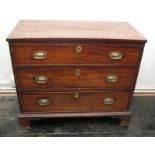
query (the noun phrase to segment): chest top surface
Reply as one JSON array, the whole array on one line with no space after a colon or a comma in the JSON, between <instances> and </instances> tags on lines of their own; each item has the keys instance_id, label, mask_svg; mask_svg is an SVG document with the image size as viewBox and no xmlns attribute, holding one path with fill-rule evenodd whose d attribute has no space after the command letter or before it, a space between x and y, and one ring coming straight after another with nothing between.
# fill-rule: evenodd
<instances>
[{"instance_id":1,"label":"chest top surface","mask_svg":"<svg viewBox=\"0 0 155 155\"><path fill-rule=\"evenodd\" d=\"M40 40L47 39L89 39L110 40L122 40L131 41L146 42L146 39L136 30L128 23L126 22L112 22L92 21L58 21L38 20L21 20L16 26L7 39L8 41L15 40L32 40L36 39Z\"/></svg>"}]
</instances>

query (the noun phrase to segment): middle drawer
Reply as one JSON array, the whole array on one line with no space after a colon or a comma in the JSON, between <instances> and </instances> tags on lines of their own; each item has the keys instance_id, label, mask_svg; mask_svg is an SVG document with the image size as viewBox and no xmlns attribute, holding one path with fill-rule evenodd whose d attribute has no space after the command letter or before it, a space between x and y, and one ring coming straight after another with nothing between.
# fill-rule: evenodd
<instances>
[{"instance_id":1,"label":"middle drawer","mask_svg":"<svg viewBox=\"0 0 155 155\"><path fill-rule=\"evenodd\" d=\"M22 68L16 68L16 74L17 78L16 82L19 89L35 89L44 90L56 88L102 88L106 89L111 88L121 88L125 87L127 90L127 88L131 88L134 84L135 79L136 75L136 68L132 67L128 68L26 68L28 69Z\"/></svg>"}]
</instances>

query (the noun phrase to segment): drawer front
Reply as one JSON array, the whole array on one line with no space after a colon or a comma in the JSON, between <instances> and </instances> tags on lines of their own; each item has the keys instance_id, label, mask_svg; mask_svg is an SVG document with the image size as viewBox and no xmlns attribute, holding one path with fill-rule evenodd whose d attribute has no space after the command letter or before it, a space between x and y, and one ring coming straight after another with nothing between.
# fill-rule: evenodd
<instances>
[{"instance_id":1,"label":"drawer front","mask_svg":"<svg viewBox=\"0 0 155 155\"><path fill-rule=\"evenodd\" d=\"M111 111L115 111L126 110L128 106L128 102L130 95L130 93L126 92L116 92L118 93L112 92L62 92L54 92L52 93L38 93L40 94L34 93L28 94L24 93L19 95L19 98L22 112L37 112L35 113L42 112L84 112Z\"/></svg>"},{"instance_id":2,"label":"drawer front","mask_svg":"<svg viewBox=\"0 0 155 155\"><path fill-rule=\"evenodd\" d=\"M56 88L106 88L104 89L113 88L130 88L134 85L134 81L136 73L136 69L134 68L45 68L39 69L41 68L35 69L25 69L20 68L16 69L17 83L17 87L21 89L35 89L44 90Z\"/></svg>"},{"instance_id":3,"label":"drawer front","mask_svg":"<svg viewBox=\"0 0 155 155\"><path fill-rule=\"evenodd\" d=\"M115 46L113 45L109 46L105 45L57 45L48 45L44 44L46 45L13 45L12 48L12 54L13 60L15 64L136 64L138 61L139 56L140 48Z\"/></svg>"}]
</instances>

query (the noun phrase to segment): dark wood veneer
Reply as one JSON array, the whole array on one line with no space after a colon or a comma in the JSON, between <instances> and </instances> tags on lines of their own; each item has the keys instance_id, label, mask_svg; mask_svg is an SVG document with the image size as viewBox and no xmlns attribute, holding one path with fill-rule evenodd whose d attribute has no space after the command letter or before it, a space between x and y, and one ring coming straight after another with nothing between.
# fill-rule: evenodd
<instances>
[{"instance_id":1,"label":"dark wood veneer","mask_svg":"<svg viewBox=\"0 0 155 155\"><path fill-rule=\"evenodd\" d=\"M12 48L12 53L15 64L40 64L44 65L51 64L79 64L114 64L112 65L121 64L137 64L138 62L138 58L140 51L140 47L135 48L128 46L121 46L113 45L113 46L101 44L97 46L95 45L97 44L70 44L66 45L58 44L54 45L34 44L24 44L22 45L13 45ZM45 51L47 54L47 58L46 58L42 60L37 60L33 58L33 53L36 51ZM109 58L109 54L114 51L119 51L123 53L123 58L120 60L113 60ZM82 51L79 53L76 52L76 46L80 46L79 45L82 47Z\"/></svg>"},{"instance_id":2,"label":"dark wood veneer","mask_svg":"<svg viewBox=\"0 0 155 155\"><path fill-rule=\"evenodd\" d=\"M125 22L104 22L82 21L20 21L16 27L7 39L9 43L13 69L14 73L18 97L21 113L19 117L19 121L22 128L26 129L30 128L29 121L33 119L64 117L104 117L108 116L121 118L121 126L128 126L131 114L129 110L131 104L136 81L146 39L140 34L129 24ZM43 51L47 53L46 59L40 60L34 59L32 55L36 51ZM123 53L123 58L119 60L113 60L109 58L109 54L114 51L119 51ZM111 74L118 75L120 79L115 83L108 83L106 80L106 76ZM48 82L44 84L37 84L34 79L37 76L48 76ZM38 105L37 99L49 99L49 104L45 106ZM115 100L114 104L106 105L102 102L104 98L112 98ZM82 47L82 51L78 53L75 49L78 45ZM75 74L76 69L80 69L80 75ZM78 93L78 98L74 95Z\"/></svg>"},{"instance_id":3,"label":"dark wood veneer","mask_svg":"<svg viewBox=\"0 0 155 155\"><path fill-rule=\"evenodd\" d=\"M35 112L36 113L41 112L39 113L52 112L95 112L112 111L116 111L127 110L128 100L130 96L130 92L119 92L115 93L107 92L101 92L103 91L97 92L93 91L89 92L85 91L86 92L77 91L79 92L63 92L43 93L39 93L41 94L35 93L21 93L20 98L21 108L22 112L27 112L31 113ZM49 100L49 104L45 106L42 106L38 105L37 101L42 98L47 99ZM109 98L107 97L115 99L114 104L110 105L106 105L103 103L103 99L107 98ZM75 99L75 93L78 93L79 97Z\"/></svg>"},{"instance_id":4,"label":"dark wood veneer","mask_svg":"<svg viewBox=\"0 0 155 155\"><path fill-rule=\"evenodd\" d=\"M50 88L106 88L104 89L113 88L117 88L119 89L123 87L130 89L129 88L133 87L136 74L136 69L132 67L130 68L82 68L78 67L78 68L48 68L44 69L40 68L35 68L35 70L32 68L22 69L24 68L18 69L20 68L16 69L17 82L17 86L22 89L29 89L33 88L34 89L38 89L46 91L46 89L50 90ZM114 83L109 83L105 80L108 75L114 75L112 74L119 76L119 78L118 82ZM44 76L48 77L48 82L43 84L39 84L35 82L35 77L37 77L38 76ZM77 69L81 70L80 71L80 75L76 75L75 73Z\"/></svg>"}]
</instances>

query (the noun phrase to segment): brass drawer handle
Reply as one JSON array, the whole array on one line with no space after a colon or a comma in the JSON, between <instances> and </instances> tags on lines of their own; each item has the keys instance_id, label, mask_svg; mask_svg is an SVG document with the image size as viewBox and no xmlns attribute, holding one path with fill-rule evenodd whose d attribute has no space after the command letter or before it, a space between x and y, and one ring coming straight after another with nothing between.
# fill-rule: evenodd
<instances>
[{"instance_id":1,"label":"brass drawer handle","mask_svg":"<svg viewBox=\"0 0 155 155\"><path fill-rule=\"evenodd\" d=\"M118 82L119 78L119 76L115 75L108 75L106 78L107 82L111 83L115 83Z\"/></svg>"},{"instance_id":2,"label":"brass drawer handle","mask_svg":"<svg viewBox=\"0 0 155 155\"><path fill-rule=\"evenodd\" d=\"M39 76L35 77L35 82L41 84L47 83L48 82L48 78L45 76Z\"/></svg>"},{"instance_id":3,"label":"brass drawer handle","mask_svg":"<svg viewBox=\"0 0 155 155\"><path fill-rule=\"evenodd\" d=\"M48 105L50 101L47 99L40 99L36 102L41 106L47 106Z\"/></svg>"},{"instance_id":4,"label":"brass drawer handle","mask_svg":"<svg viewBox=\"0 0 155 155\"><path fill-rule=\"evenodd\" d=\"M76 46L76 52L79 53L82 51L82 47L80 46Z\"/></svg>"},{"instance_id":5,"label":"brass drawer handle","mask_svg":"<svg viewBox=\"0 0 155 155\"><path fill-rule=\"evenodd\" d=\"M114 51L109 54L110 59L115 60L119 60L123 58L123 53L119 51Z\"/></svg>"},{"instance_id":6,"label":"brass drawer handle","mask_svg":"<svg viewBox=\"0 0 155 155\"><path fill-rule=\"evenodd\" d=\"M81 69L76 69L75 72L76 75L79 76L81 71L79 70Z\"/></svg>"},{"instance_id":7,"label":"brass drawer handle","mask_svg":"<svg viewBox=\"0 0 155 155\"><path fill-rule=\"evenodd\" d=\"M103 98L103 103L107 105L109 105L113 104L115 100L112 98L105 98L104 100Z\"/></svg>"},{"instance_id":8,"label":"brass drawer handle","mask_svg":"<svg viewBox=\"0 0 155 155\"><path fill-rule=\"evenodd\" d=\"M75 99L79 98L79 93L77 92L74 93L74 98L77 98Z\"/></svg>"},{"instance_id":9,"label":"brass drawer handle","mask_svg":"<svg viewBox=\"0 0 155 155\"><path fill-rule=\"evenodd\" d=\"M33 58L39 60L45 59L47 57L47 53L43 51L37 51L33 53Z\"/></svg>"}]
</instances>

